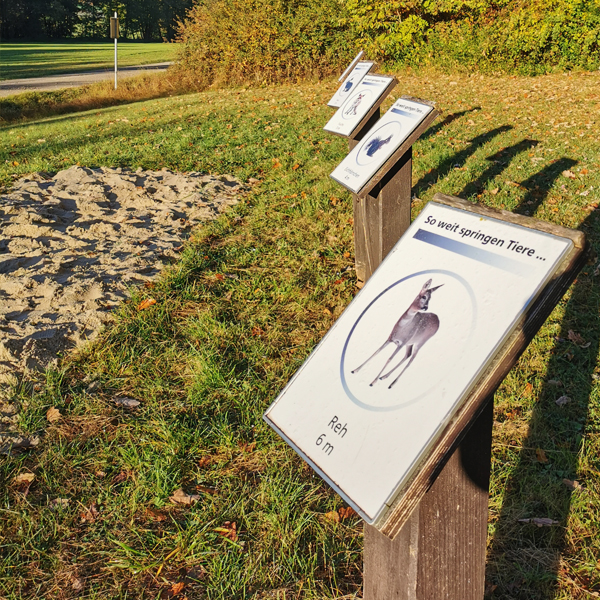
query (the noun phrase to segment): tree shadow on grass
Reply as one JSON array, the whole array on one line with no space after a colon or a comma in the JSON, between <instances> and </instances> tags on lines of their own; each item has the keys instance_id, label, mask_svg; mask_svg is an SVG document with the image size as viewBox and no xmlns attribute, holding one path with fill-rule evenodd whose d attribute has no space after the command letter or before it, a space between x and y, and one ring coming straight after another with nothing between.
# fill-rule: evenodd
<instances>
[{"instance_id":1,"label":"tree shadow on grass","mask_svg":"<svg viewBox=\"0 0 600 600\"><path fill-rule=\"evenodd\" d=\"M583 493L570 487L568 481L583 481L579 472L579 459L593 386L599 343L600 286L585 267L563 302L564 316L551 315L539 336L540 343L555 331L547 365L528 360L529 350L515 368L526 370L536 396L524 441L512 421L521 410L526 400L511 403L507 408L496 408L494 465L496 485L504 485L502 506L488 551L488 597L506 600L549 600L558 596L561 553L569 551L566 527L574 495ZM514 212L525 214L533 213L544 201L552 184L564 169L577 164L573 159L562 158L520 184L529 191ZM600 232L592 213L578 228L585 230L592 248L600 243ZM541 527L520 520L534 518L551 519L559 524ZM571 399L567 404L557 404L556 400L564 395ZM518 448L517 458L512 448ZM581 335L583 340L576 338L575 333ZM507 477L501 476L506 468Z\"/></svg>"},{"instance_id":2,"label":"tree shadow on grass","mask_svg":"<svg viewBox=\"0 0 600 600\"><path fill-rule=\"evenodd\" d=\"M430 187L446 176L451 170L457 166L462 166L467 160L471 156L483 145L489 142L496 137L512 129L511 125L504 125L473 138L467 147L444 160L436 167L427 172L413 187L413 194L419 197Z\"/></svg>"}]
</instances>

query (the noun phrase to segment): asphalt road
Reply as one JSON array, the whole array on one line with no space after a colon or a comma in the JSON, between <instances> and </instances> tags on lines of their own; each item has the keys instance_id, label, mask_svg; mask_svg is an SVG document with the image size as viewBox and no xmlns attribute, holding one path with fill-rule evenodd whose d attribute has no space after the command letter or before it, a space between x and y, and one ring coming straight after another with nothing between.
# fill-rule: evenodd
<instances>
[{"instance_id":1,"label":"asphalt road","mask_svg":"<svg viewBox=\"0 0 600 600\"><path fill-rule=\"evenodd\" d=\"M114 70L102 70L73 74L58 75L47 77L6 80L0 82L0 97L4 97L21 93L33 91L50 91L64 88L81 86L105 80L114 80ZM158 72L165 71L172 62L159 63L118 68L118 78L130 77L141 74L145 72Z\"/></svg>"}]
</instances>

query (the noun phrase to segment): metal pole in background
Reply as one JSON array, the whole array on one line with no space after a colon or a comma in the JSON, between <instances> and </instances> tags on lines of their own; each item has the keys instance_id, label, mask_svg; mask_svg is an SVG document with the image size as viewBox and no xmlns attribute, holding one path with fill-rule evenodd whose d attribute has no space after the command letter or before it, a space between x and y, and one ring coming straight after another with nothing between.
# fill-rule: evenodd
<instances>
[{"instance_id":1,"label":"metal pole in background","mask_svg":"<svg viewBox=\"0 0 600 600\"><path fill-rule=\"evenodd\" d=\"M117 36L116 35L114 40L115 46L115 76L114 85L116 91L117 89L117 40ZM117 18L117 13L115 10L114 17L116 21Z\"/></svg>"}]
</instances>

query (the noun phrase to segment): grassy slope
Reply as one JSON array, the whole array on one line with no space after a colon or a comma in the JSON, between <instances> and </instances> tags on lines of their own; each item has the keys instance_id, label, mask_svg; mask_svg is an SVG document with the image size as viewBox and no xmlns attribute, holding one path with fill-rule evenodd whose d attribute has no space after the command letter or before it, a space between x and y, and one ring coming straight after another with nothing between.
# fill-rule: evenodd
<instances>
[{"instance_id":1,"label":"grassy slope","mask_svg":"<svg viewBox=\"0 0 600 600\"><path fill-rule=\"evenodd\" d=\"M201 170L260 178L263 182L232 212L198 232L176 265L152 288L138 290L117 316L114 328L63 372L49 373L46 388L21 387L22 427L30 431L47 430L38 450L0 462L3 485L0 584L6 597L76 597L72 582L83 581L87 597L170 597L184 581L187 598L337 598L360 592L360 524L351 518L336 525L323 516L342 504L261 421L261 414L354 294L350 197L326 177L347 150L345 142L321 132L330 110L323 106L335 87L324 84L205 93L142 103L0 129L3 183L30 171L54 171L72 164ZM497 393L491 500L488 577L491 598L585 598L600 585L596 564L600 556L599 410L597 372L600 290L595 266L587 268ZM596 127L598 73L530 79L432 75L400 75L399 92L436 100L444 114L414 148L414 214L439 190L585 230L597 248L600 234L594 203L600 184ZM168 497L180 486L202 497L190 508L172 505ZM132 395L143 402L134 412L117 409L109 400L116 395ZM12 480L25 471L37 475L26 498L21 497ZM561 524L545 529L517 522L523 517L551 517ZM236 521L240 537L234 543L215 531L227 521ZM49 426L44 415L49 407L59 407L63 420ZM52 511L47 503L56 497L70 499L67 508ZM136 311L137 302L151 296L158 302L148 310ZM585 488L571 492L562 479L578 480ZM580 334L589 345L569 342L569 330ZM572 402L559 407L554 400L568 394ZM101 384L94 394L85 393L93 379ZM85 510L93 505L100 512L91 518Z\"/></svg>"},{"instance_id":2,"label":"grassy slope","mask_svg":"<svg viewBox=\"0 0 600 600\"><path fill-rule=\"evenodd\" d=\"M2 43L2 66L0 70L0 80L29 78L114 68L114 41L104 42L35 43ZM132 66L174 60L177 46L173 44L157 43L129 43L121 41L118 45L118 61L120 66Z\"/></svg>"}]
</instances>

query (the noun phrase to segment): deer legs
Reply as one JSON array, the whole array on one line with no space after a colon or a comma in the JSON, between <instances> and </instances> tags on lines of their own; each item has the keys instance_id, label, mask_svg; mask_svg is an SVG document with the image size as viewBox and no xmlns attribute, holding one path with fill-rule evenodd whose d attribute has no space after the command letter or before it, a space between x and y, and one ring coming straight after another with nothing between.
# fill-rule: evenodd
<instances>
[{"instance_id":1,"label":"deer legs","mask_svg":"<svg viewBox=\"0 0 600 600\"><path fill-rule=\"evenodd\" d=\"M357 373L363 367L376 356L390 343L389 339L377 350L363 363L358 367L352 371L350 372L353 374Z\"/></svg>"},{"instance_id":2,"label":"deer legs","mask_svg":"<svg viewBox=\"0 0 600 600\"><path fill-rule=\"evenodd\" d=\"M388 386L388 390L392 388L401 376L408 368L418 353L419 347L418 347L413 351L414 346L411 345L407 347L406 353L403 359L394 367L390 371L384 375L379 378L382 380L387 378L395 371L409 358L410 358L408 363L392 383Z\"/></svg>"}]
</instances>

